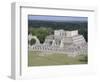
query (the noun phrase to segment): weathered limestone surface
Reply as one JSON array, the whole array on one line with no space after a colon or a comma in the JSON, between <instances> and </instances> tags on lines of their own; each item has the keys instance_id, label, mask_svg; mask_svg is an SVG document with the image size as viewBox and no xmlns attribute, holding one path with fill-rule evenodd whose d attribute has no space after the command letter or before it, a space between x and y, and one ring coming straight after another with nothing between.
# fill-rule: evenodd
<instances>
[{"instance_id":1,"label":"weathered limestone surface","mask_svg":"<svg viewBox=\"0 0 100 82\"><path fill-rule=\"evenodd\" d=\"M62 53L66 54L70 56L74 56L82 54L87 54L87 44L83 36L83 35L78 34L78 30L70 31L65 31L61 29L62 30L56 30L54 31L54 35L50 35L46 37L45 42L42 44L41 45L39 39L35 36L29 35L28 40L31 40L33 37L36 41L37 42L33 45L29 45L29 49L35 51L39 51L47 53Z\"/></svg>"}]
</instances>

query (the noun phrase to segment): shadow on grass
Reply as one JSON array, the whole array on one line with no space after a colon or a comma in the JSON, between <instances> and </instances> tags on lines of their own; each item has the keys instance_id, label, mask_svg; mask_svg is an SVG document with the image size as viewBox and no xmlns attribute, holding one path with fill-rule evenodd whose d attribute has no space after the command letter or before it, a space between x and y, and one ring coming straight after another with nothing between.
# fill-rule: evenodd
<instances>
[{"instance_id":1,"label":"shadow on grass","mask_svg":"<svg viewBox=\"0 0 100 82\"><path fill-rule=\"evenodd\" d=\"M88 56L85 56L81 58L78 60L81 62L88 62Z\"/></svg>"}]
</instances>

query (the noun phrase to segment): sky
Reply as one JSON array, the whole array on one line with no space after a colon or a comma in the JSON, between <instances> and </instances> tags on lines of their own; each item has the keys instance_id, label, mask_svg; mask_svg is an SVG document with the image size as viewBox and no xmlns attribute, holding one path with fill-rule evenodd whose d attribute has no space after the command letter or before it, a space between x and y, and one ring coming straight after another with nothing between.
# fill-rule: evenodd
<instances>
[{"instance_id":1,"label":"sky","mask_svg":"<svg viewBox=\"0 0 100 82\"><path fill-rule=\"evenodd\" d=\"M87 21L89 19L86 17L82 17L68 16L53 16L39 15L29 15L28 18L28 20L37 20L50 21Z\"/></svg>"}]
</instances>

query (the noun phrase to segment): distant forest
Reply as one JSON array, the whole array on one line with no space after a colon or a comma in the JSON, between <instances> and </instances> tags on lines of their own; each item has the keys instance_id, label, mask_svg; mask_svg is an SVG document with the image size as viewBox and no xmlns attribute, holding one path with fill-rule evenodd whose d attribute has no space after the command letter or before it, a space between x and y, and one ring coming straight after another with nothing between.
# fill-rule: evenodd
<instances>
[{"instance_id":1,"label":"distant forest","mask_svg":"<svg viewBox=\"0 0 100 82\"><path fill-rule=\"evenodd\" d=\"M65 21L61 22L63 21L46 21L32 20L28 20L28 33L32 33L32 34L37 36L40 40L41 43L43 43L45 39L46 36L52 34L53 34L54 30L60 29L69 30L69 31L74 30L78 30L80 35L81 33L84 37L87 42L88 40L88 22L86 21L83 22L79 21L75 22L75 21L68 22L67 20L67 22Z\"/></svg>"}]
</instances>

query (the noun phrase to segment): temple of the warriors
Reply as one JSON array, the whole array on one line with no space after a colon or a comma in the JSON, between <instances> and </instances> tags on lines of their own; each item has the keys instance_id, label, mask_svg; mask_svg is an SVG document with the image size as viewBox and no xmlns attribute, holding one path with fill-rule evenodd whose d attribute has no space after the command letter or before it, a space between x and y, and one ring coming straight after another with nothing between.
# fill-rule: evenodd
<instances>
[{"instance_id":1,"label":"temple of the warriors","mask_svg":"<svg viewBox=\"0 0 100 82\"><path fill-rule=\"evenodd\" d=\"M28 35L28 40L31 41L29 40L34 39L36 40L35 44L32 45L28 44L29 49L33 51L40 51L46 53L61 53L65 54L69 56L74 56L84 54L86 55L87 53L87 44L82 34L81 36L78 32L78 30L68 31L60 29L61 30L54 30L54 34L52 35L47 36L45 39L45 40L43 44L40 43L39 39L35 36L34 36L31 34Z\"/></svg>"}]
</instances>

